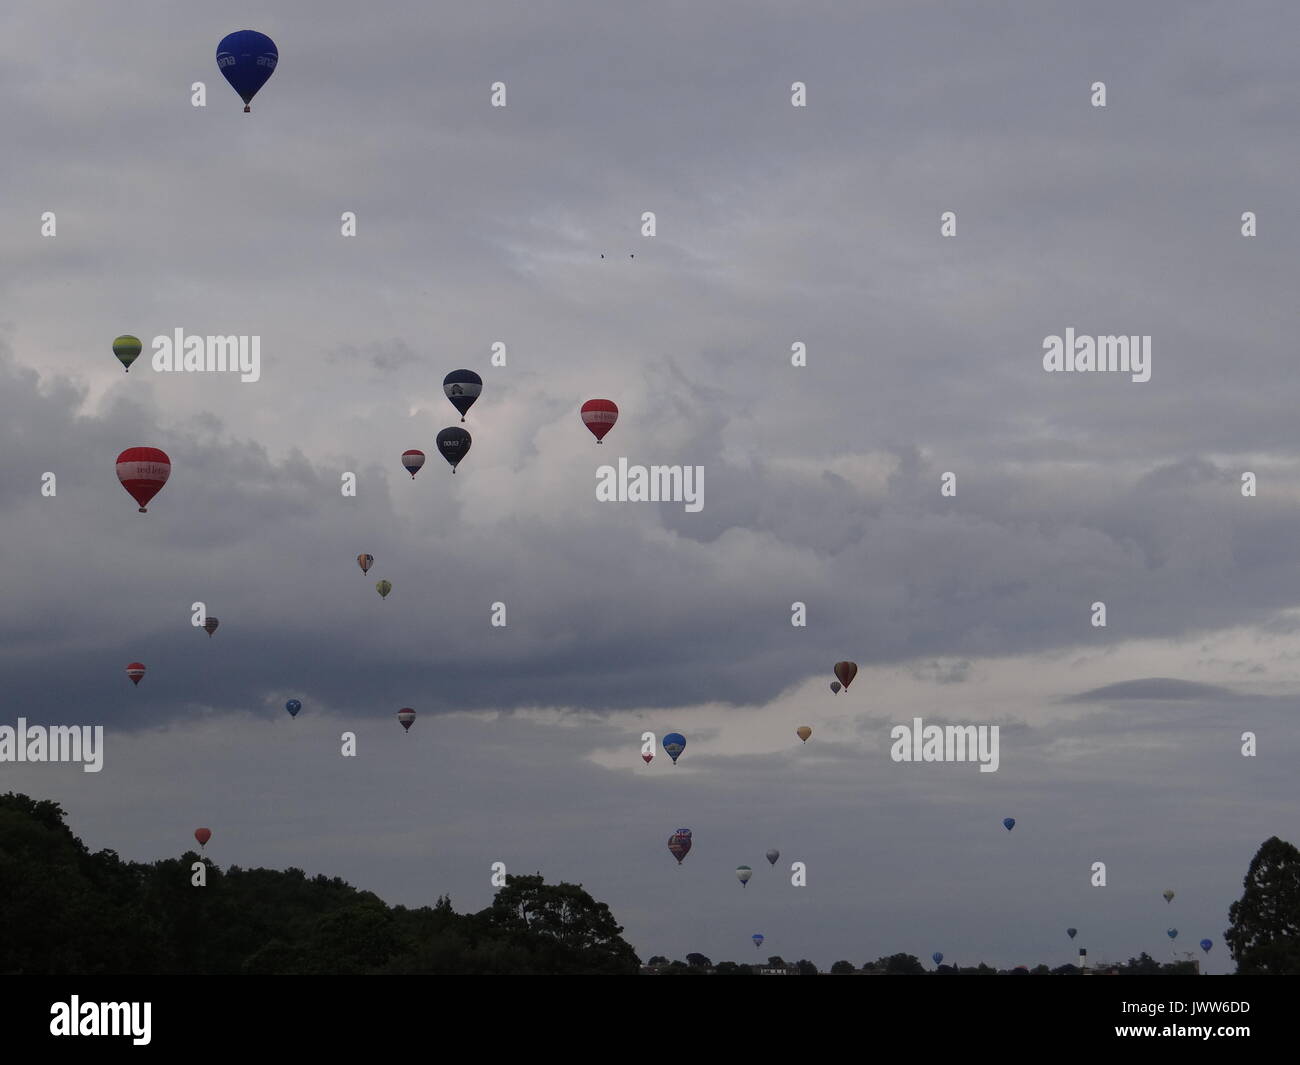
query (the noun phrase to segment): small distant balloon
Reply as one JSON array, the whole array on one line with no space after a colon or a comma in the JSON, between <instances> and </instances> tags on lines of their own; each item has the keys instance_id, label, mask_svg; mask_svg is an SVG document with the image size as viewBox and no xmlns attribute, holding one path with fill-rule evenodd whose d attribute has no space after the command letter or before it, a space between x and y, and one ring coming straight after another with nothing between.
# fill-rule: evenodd
<instances>
[{"instance_id":1,"label":"small distant balloon","mask_svg":"<svg viewBox=\"0 0 1300 1065\"><path fill-rule=\"evenodd\" d=\"M219 619L213 616L208 616L205 620L203 627L210 638L220 625Z\"/></svg>"},{"instance_id":2,"label":"small distant balloon","mask_svg":"<svg viewBox=\"0 0 1300 1065\"><path fill-rule=\"evenodd\" d=\"M443 383L444 391L450 401L462 416L461 421L465 421L464 416L479 396L482 388L482 379L476 372L462 369L453 371L446 376Z\"/></svg>"},{"instance_id":3,"label":"small distant balloon","mask_svg":"<svg viewBox=\"0 0 1300 1065\"><path fill-rule=\"evenodd\" d=\"M839 681L832 681L829 686L834 695L840 692L842 686Z\"/></svg>"},{"instance_id":4,"label":"small distant balloon","mask_svg":"<svg viewBox=\"0 0 1300 1065\"><path fill-rule=\"evenodd\" d=\"M739 866L736 871L736 875L742 886L746 886L752 875L752 869L748 866Z\"/></svg>"},{"instance_id":5,"label":"small distant balloon","mask_svg":"<svg viewBox=\"0 0 1300 1065\"><path fill-rule=\"evenodd\" d=\"M278 62L278 51L273 41L262 33L250 30L240 30L232 33L223 38L217 47L216 58L219 68L232 88L237 92L245 104L244 112L249 114L251 101L275 70Z\"/></svg>"},{"instance_id":6,"label":"small distant balloon","mask_svg":"<svg viewBox=\"0 0 1300 1065\"><path fill-rule=\"evenodd\" d=\"M1010 831L1015 827L1016 819L1008 817L1003 819L1002 823L1007 830Z\"/></svg>"},{"instance_id":7,"label":"small distant balloon","mask_svg":"<svg viewBox=\"0 0 1300 1065\"><path fill-rule=\"evenodd\" d=\"M680 865L692 847L692 834L690 829L679 828L670 838L668 842L668 849Z\"/></svg>"},{"instance_id":8,"label":"small distant balloon","mask_svg":"<svg viewBox=\"0 0 1300 1065\"><path fill-rule=\"evenodd\" d=\"M805 744L812 734L812 729L807 726L801 726L796 729L796 734Z\"/></svg>"},{"instance_id":9,"label":"small distant balloon","mask_svg":"<svg viewBox=\"0 0 1300 1065\"><path fill-rule=\"evenodd\" d=\"M1077 928L1067 928L1066 932L1070 939L1074 939L1077 934Z\"/></svg>"},{"instance_id":10,"label":"small distant balloon","mask_svg":"<svg viewBox=\"0 0 1300 1065\"><path fill-rule=\"evenodd\" d=\"M642 755L643 760L647 765L653 760L654 756L653 752L644 752Z\"/></svg>"},{"instance_id":11,"label":"small distant balloon","mask_svg":"<svg viewBox=\"0 0 1300 1065\"><path fill-rule=\"evenodd\" d=\"M410 708L403 708L397 713L397 717L404 729L408 732L416 717L416 712Z\"/></svg>"},{"instance_id":12,"label":"small distant balloon","mask_svg":"<svg viewBox=\"0 0 1300 1065\"><path fill-rule=\"evenodd\" d=\"M765 937L761 934L753 934L751 938L757 950L764 941Z\"/></svg>"},{"instance_id":13,"label":"small distant balloon","mask_svg":"<svg viewBox=\"0 0 1300 1065\"><path fill-rule=\"evenodd\" d=\"M142 348L141 342L138 338L128 335L123 335L115 338L112 345L113 354L117 357L124 367L124 372L129 372L129 368L141 352Z\"/></svg>"},{"instance_id":14,"label":"small distant balloon","mask_svg":"<svg viewBox=\"0 0 1300 1065\"><path fill-rule=\"evenodd\" d=\"M290 699L285 703L285 708L292 717L296 717L297 713L301 710L302 704L298 699Z\"/></svg>"},{"instance_id":15,"label":"small distant balloon","mask_svg":"<svg viewBox=\"0 0 1300 1065\"><path fill-rule=\"evenodd\" d=\"M137 502L140 513L147 513L147 505L166 483L170 475L171 467L169 458L165 452L153 447L138 446L129 448L120 453L116 461L116 473L124 488Z\"/></svg>"},{"instance_id":16,"label":"small distant balloon","mask_svg":"<svg viewBox=\"0 0 1300 1065\"><path fill-rule=\"evenodd\" d=\"M425 454L421 450L412 449L404 452L402 456L402 464L414 481L416 473L423 467L426 460Z\"/></svg>"},{"instance_id":17,"label":"small distant balloon","mask_svg":"<svg viewBox=\"0 0 1300 1065\"><path fill-rule=\"evenodd\" d=\"M943 960L944 956L942 952L937 952L937 951L932 954L932 959L936 965L940 964Z\"/></svg>"},{"instance_id":18,"label":"small distant balloon","mask_svg":"<svg viewBox=\"0 0 1300 1065\"><path fill-rule=\"evenodd\" d=\"M471 448L472 439L468 431L458 427L449 427L440 431L436 438L436 444L440 452L452 468L452 472L456 473L456 468Z\"/></svg>"},{"instance_id":19,"label":"small distant balloon","mask_svg":"<svg viewBox=\"0 0 1300 1065\"><path fill-rule=\"evenodd\" d=\"M1170 939L1176 939L1178 933L1178 929L1172 928L1167 930L1167 934Z\"/></svg>"},{"instance_id":20,"label":"small distant balloon","mask_svg":"<svg viewBox=\"0 0 1300 1065\"><path fill-rule=\"evenodd\" d=\"M842 683L844 690L848 689L858 670L857 664L849 661L843 661L835 663L834 672L837 679Z\"/></svg>"},{"instance_id":21,"label":"small distant balloon","mask_svg":"<svg viewBox=\"0 0 1300 1065\"><path fill-rule=\"evenodd\" d=\"M1172 890L1167 890L1162 893L1163 897L1167 903L1170 903L1175 896L1175 892Z\"/></svg>"},{"instance_id":22,"label":"small distant balloon","mask_svg":"<svg viewBox=\"0 0 1300 1065\"><path fill-rule=\"evenodd\" d=\"M619 412L617 406L613 401L602 399L593 399L584 403L580 412L583 423L596 438L598 444L603 443L603 438L613 427L617 420Z\"/></svg>"},{"instance_id":23,"label":"small distant balloon","mask_svg":"<svg viewBox=\"0 0 1300 1065\"><path fill-rule=\"evenodd\" d=\"M1201 940L1199 944L1203 951L1207 953L1209 952L1213 945L1213 941L1208 938Z\"/></svg>"},{"instance_id":24,"label":"small distant balloon","mask_svg":"<svg viewBox=\"0 0 1300 1065\"><path fill-rule=\"evenodd\" d=\"M363 553L357 556L357 562L363 573L367 573L375 561L372 555Z\"/></svg>"},{"instance_id":25,"label":"small distant balloon","mask_svg":"<svg viewBox=\"0 0 1300 1065\"><path fill-rule=\"evenodd\" d=\"M674 732L668 734L663 737L662 744L665 750L669 755L674 765L677 763L678 758L684 750L686 743L685 737L679 733Z\"/></svg>"},{"instance_id":26,"label":"small distant balloon","mask_svg":"<svg viewBox=\"0 0 1300 1065\"><path fill-rule=\"evenodd\" d=\"M375 587L381 598L386 598L391 591L393 586L391 582L387 580L379 580Z\"/></svg>"},{"instance_id":27,"label":"small distant balloon","mask_svg":"<svg viewBox=\"0 0 1300 1065\"><path fill-rule=\"evenodd\" d=\"M195 838L199 843L202 849L210 839L212 834L210 829L204 827L200 827L194 831Z\"/></svg>"},{"instance_id":28,"label":"small distant balloon","mask_svg":"<svg viewBox=\"0 0 1300 1065\"><path fill-rule=\"evenodd\" d=\"M780 855L780 851L774 848L768 850L766 853L766 857L770 864L774 866L779 859Z\"/></svg>"},{"instance_id":29,"label":"small distant balloon","mask_svg":"<svg viewBox=\"0 0 1300 1065\"><path fill-rule=\"evenodd\" d=\"M146 668L142 663L136 662L131 662L126 668L127 675L132 680L133 684L137 686L145 674Z\"/></svg>"}]
</instances>

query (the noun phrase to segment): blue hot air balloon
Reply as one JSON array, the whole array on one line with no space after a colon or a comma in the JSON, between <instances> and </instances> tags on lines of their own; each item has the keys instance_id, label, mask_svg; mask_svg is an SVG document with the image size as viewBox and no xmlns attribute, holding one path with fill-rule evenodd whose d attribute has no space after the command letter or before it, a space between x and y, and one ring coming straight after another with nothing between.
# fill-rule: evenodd
<instances>
[{"instance_id":1,"label":"blue hot air balloon","mask_svg":"<svg viewBox=\"0 0 1300 1065\"><path fill-rule=\"evenodd\" d=\"M459 463L469 451L472 441L470 434L465 430L455 427L449 427L438 432L436 439L436 445L439 451L452 467L452 472L456 473L456 468Z\"/></svg>"},{"instance_id":2,"label":"blue hot air balloon","mask_svg":"<svg viewBox=\"0 0 1300 1065\"><path fill-rule=\"evenodd\" d=\"M1200 941L1200 945L1203 951L1207 953L1209 952L1213 945L1213 941L1207 938Z\"/></svg>"},{"instance_id":3,"label":"blue hot air balloon","mask_svg":"<svg viewBox=\"0 0 1300 1065\"><path fill-rule=\"evenodd\" d=\"M285 703L285 708L292 717L296 717L297 713L301 710L302 705L300 701L296 699L290 699Z\"/></svg>"},{"instance_id":4,"label":"blue hot air balloon","mask_svg":"<svg viewBox=\"0 0 1300 1065\"><path fill-rule=\"evenodd\" d=\"M1077 933L1077 928L1067 928L1067 934L1069 938L1074 939Z\"/></svg>"},{"instance_id":5,"label":"blue hot air balloon","mask_svg":"<svg viewBox=\"0 0 1300 1065\"><path fill-rule=\"evenodd\" d=\"M219 68L229 83L245 102L244 113L251 112L250 102L275 70L278 62L278 51L273 41L265 35L253 30L241 30L228 35L218 44L216 57Z\"/></svg>"},{"instance_id":6,"label":"blue hot air balloon","mask_svg":"<svg viewBox=\"0 0 1300 1065\"><path fill-rule=\"evenodd\" d=\"M1172 928L1167 930L1167 935L1171 940L1176 939L1178 933L1177 929Z\"/></svg>"},{"instance_id":7,"label":"blue hot air balloon","mask_svg":"<svg viewBox=\"0 0 1300 1065\"><path fill-rule=\"evenodd\" d=\"M944 956L942 952L935 951L932 955L933 960L936 965L940 964L943 960Z\"/></svg>"},{"instance_id":8,"label":"blue hot air balloon","mask_svg":"<svg viewBox=\"0 0 1300 1065\"><path fill-rule=\"evenodd\" d=\"M1009 832L1013 829L1016 823L1015 819L1010 817L1003 819L1003 825Z\"/></svg>"},{"instance_id":9,"label":"blue hot air balloon","mask_svg":"<svg viewBox=\"0 0 1300 1065\"><path fill-rule=\"evenodd\" d=\"M462 416L461 421L464 422L464 416L480 394L482 387L482 379L476 372L462 369L453 371L446 376L443 383L444 391L450 401Z\"/></svg>"},{"instance_id":10,"label":"blue hot air balloon","mask_svg":"<svg viewBox=\"0 0 1300 1065\"><path fill-rule=\"evenodd\" d=\"M665 750L669 755L674 765L686 745L686 739L682 734L673 732L668 734L663 737L662 744Z\"/></svg>"},{"instance_id":11,"label":"blue hot air balloon","mask_svg":"<svg viewBox=\"0 0 1300 1065\"><path fill-rule=\"evenodd\" d=\"M755 934L751 937L755 945L756 949L760 947L763 942L765 937L761 934Z\"/></svg>"}]
</instances>

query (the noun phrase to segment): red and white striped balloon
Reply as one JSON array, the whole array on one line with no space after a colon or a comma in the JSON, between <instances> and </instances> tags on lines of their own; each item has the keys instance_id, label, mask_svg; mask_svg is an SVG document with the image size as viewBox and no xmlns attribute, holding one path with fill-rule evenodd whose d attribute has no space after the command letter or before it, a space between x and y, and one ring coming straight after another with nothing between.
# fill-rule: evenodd
<instances>
[{"instance_id":1,"label":"red and white striped balloon","mask_svg":"<svg viewBox=\"0 0 1300 1065\"><path fill-rule=\"evenodd\" d=\"M613 401L602 399L592 399L583 404L581 411L582 420L591 433L596 437L597 443L601 443L605 435L612 429L618 418L618 407Z\"/></svg>"}]
</instances>

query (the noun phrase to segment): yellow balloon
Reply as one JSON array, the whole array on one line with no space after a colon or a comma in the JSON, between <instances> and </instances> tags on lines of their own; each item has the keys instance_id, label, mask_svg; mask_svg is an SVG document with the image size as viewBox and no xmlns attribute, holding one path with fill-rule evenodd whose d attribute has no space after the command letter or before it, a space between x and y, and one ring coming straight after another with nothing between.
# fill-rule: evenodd
<instances>
[{"instance_id":1,"label":"yellow balloon","mask_svg":"<svg viewBox=\"0 0 1300 1065\"><path fill-rule=\"evenodd\" d=\"M802 726L796 729L796 734L805 744L812 733L812 729L807 726Z\"/></svg>"}]
</instances>

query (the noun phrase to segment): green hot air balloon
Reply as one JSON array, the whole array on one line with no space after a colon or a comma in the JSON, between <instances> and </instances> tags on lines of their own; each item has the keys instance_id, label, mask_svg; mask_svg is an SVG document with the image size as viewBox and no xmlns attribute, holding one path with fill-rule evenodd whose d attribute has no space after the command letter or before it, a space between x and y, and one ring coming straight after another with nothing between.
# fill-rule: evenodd
<instances>
[{"instance_id":1,"label":"green hot air balloon","mask_svg":"<svg viewBox=\"0 0 1300 1065\"><path fill-rule=\"evenodd\" d=\"M376 588L382 599L386 598L392 589L392 585L390 581L386 580L381 580L376 584Z\"/></svg>"},{"instance_id":2,"label":"green hot air balloon","mask_svg":"<svg viewBox=\"0 0 1300 1065\"><path fill-rule=\"evenodd\" d=\"M129 335L121 335L114 339L112 346L114 354L124 366L126 372L129 372L129 368L141 352L142 348L141 341L136 337Z\"/></svg>"}]
</instances>

